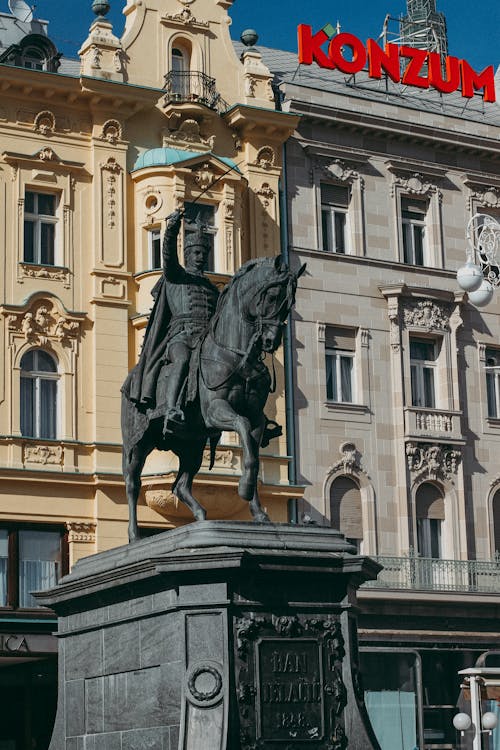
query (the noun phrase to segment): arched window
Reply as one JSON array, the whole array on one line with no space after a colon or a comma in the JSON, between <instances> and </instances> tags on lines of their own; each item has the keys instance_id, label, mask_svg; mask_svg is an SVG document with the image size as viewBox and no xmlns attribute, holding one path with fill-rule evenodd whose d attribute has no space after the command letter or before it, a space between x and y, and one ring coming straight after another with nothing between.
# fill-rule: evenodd
<instances>
[{"instance_id":1,"label":"arched window","mask_svg":"<svg viewBox=\"0 0 500 750\"><path fill-rule=\"evenodd\" d=\"M25 353L21 360L21 385L20 392L21 434L25 436L49 439L55 439L57 435L57 426L58 376L57 365L53 357L45 351L40 349L34 349Z\"/></svg>"},{"instance_id":2,"label":"arched window","mask_svg":"<svg viewBox=\"0 0 500 750\"><path fill-rule=\"evenodd\" d=\"M493 535L494 550L492 551L496 554L500 554L500 490L498 490L493 497L492 506Z\"/></svg>"},{"instance_id":3,"label":"arched window","mask_svg":"<svg viewBox=\"0 0 500 750\"><path fill-rule=\"evenodd\" d=\"M361 542L363 537L362 526L362 517L361 496L359 488L353 480L342 475L333 481L330 490L330 517L332 527L338 529L345 535L346 539L357 547L359 552Z\"/></svg>"},{"instance_id":4,"label":"arched window","mask_svg":"<svg viewBox=\"0 0 500 750\"><path fill-rule=\"evenodd\" d=\"M171 53L171 62L170 66L171 72L171 79L172 93L179 95L181 97L185 97L190 93L189 58L187 52L179 47L173 47Z\"/></svg>"},{"instance_id":5,"label":"arched window","mask_svg":"<svg viewBox=\"0 0 500 750\"><path fill-rule=\"evenodd\" d=\"M441 491L433 484L426 482L418 487L416 495L416 516L418 552L422 557L435 558L441 558L442 553L441 536L442 524L445 518L444 511L444 498Z\"/></svg>"},{"instance_id":6,"label":"arched window","mask_svg":"<svg viewBox=\"0 0 500 750\"><path fill-rule=\"evenodd\" d=\"M47 63L46 58L42 50L36 47L28 47L23 51L23 55L22 59L23 67L31 69L39 70L43 70L47 68Z\"/></svg>"}]
</instances>

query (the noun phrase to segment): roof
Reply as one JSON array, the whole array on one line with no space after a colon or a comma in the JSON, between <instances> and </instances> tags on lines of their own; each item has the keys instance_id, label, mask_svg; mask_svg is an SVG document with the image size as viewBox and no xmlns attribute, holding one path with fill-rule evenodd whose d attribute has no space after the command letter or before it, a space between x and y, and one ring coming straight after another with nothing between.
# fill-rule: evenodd
<instances>
[{"instance_id":1,"label":"roof","mask_svg":"<svg viewBox=\"0 0 500 750\"><path fill-rule=\"evenodd\" d=\"M22 23L12 15L7 13L0 13L0 50L6 49L14 44L19 44L27 35L34 34L38 34L47 37L47 30L48 22L43 20L35 19L28 23Z\"/></svg>"},{"instance_id":2,"label":"roof","mask_svg":"<svg viewBox=\"0 0 500 750\"><path fill-rule=\"evenodd\" d=\"M394 83L389 79L376 80L369 78L367 71L362 71L355 75L348 75L336 70L323 70L315 64L308 66L299 64L297 53L258 46L264 62L278 81L351 98L358 98L416 110L478 122L488 125L500 126L500 104L484 102L482 95L478 94L471 99L462 98L460 91L444 95L433 89L422 89ZM500 66L496 74L496 88L500 97ZM240 42L233 42L237 55L243 51L244 47Z\"/></svg>"},{"instance_id":3,"label":"roof","mask_svg":"<svg viewBox=\"0 0 500 750\"><path fill-rule=\"evenodd\" d=\"M170 147L161 147L148 150L139 156L134 165L132 172L148 167L161 166L167 166L184 162L201 157L204 158L213 158L223 163L229 168L239 172L238 166L232 159L214 154L210 152L187 151Z\"/></svg>"}]
</instances>

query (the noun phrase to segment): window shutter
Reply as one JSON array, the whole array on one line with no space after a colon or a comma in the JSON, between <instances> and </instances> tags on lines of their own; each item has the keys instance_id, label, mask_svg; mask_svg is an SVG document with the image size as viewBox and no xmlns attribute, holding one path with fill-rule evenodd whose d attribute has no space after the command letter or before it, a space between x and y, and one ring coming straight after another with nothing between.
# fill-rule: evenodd
<instances>
[{"instance_id":1,"label":"window shutter","mask_svg":"<svg viewBox=\"0 0 500 750\"><path fill-rule=\"evenodd\" d=\"M330 500L331 522L332 526L338 529L349 539L361 540L363 538L362 527L362 519L361 496L359 489L353 480L347 477L338 477L332 484L330 492Z\"/></svg>"},{"instance_id":2,"label":"window shutter","mask_svg":"<svg viewBox=\"0 0 500 750\"><path fill-rule=\"evenodd\" d=\"M422 519L430 519L445 520L445 512L444 499L440 490L430 483L423 483L418 489L416 495L416 516L417 520Z\"/></svg>"},{"instance_id":3,"label":"window shutter","mask_svg":"<svg viewBox=\"0 0 500 750\"><path fill-rule=\"evenodd\" d=\"M352 329L335 326L327 325L325 332L325 348L330 349L339 349L345 351L355 351L356 335L356 329Z\"/></svg>"},{"instance_id":4,"label":"window shutter","mask_svg":"<svg viewBox=\"0 0 500 750\"><path fill-rule=\"evenodd\" d=\"M322 183L320 186L321 196L321 203L347 209L349 205L349 199L350 197L349 188L345 186Z\"/></svg>"}]
</instances>

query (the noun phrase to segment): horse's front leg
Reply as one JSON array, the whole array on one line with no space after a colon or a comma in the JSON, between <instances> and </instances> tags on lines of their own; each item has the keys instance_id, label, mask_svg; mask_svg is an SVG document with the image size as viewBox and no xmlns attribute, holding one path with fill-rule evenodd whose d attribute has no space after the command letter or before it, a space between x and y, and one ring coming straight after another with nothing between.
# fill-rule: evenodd
<instances>
[{"instance_id":1,"label":"horse's front leg","mask_svg":"<svg viewBox=\"0 0 500 750\"><path fill-rule=\"evenodd\" d=\"M252 516L255 521L262 523L272 523L268 515L261 505L258 490L258 483L256 479L254 493L249 505ZM267 420L264 414L262 414L261 423L252 431L251 435L257 447L257 473L258 475L259 457L259 451L264 431L266 426Z\"/></svg>"},{"instance_id":2,"label":"horse's front leg","mask_svg":"<svg viewBox=\"0 0 500 750\"><path fill-rule=\"evenodd\" d=\"M152 448L140 448L136 445L133 449L126 453L124 447L123 458L123 475L124 475L129 511L129 523L128 530L129 542L134 542L138 540L139 536L137 518L137 504L141 487L141 473L147 456Z\"/></svg>"},{"instance_id":3,"label":"horse's front leg","mask_svg":"<svg viewBox=\"0 0 500 750\"><path fill-rule=\"evenodd\" d=\"M259 464L258 457L261 429L254 431L249 419L238 414L228 402L219 398L212 400L208 406L205 419L207 426L220 430L236 431L240 438L243 452L243 470L239 485L239 495L244 499L252 503L256 489Z\"/></svg>"},{"instance_id":4,"label":"horse's front leg","mask_svg":"<svg viewBox=\"0 0 500 750\"><path fill-rule=\"evenodd\" d=\"M206 516L206 511L195 498L192 493L192 485L194 477L198 472L201 466L203 458L203 452L205 444L205 437L196 443L183 445L182 449L179 447L176 452L179 458L179 468L176 480L172 489L174 495L186 505L192 511L195 520L200 521L205 520Z\"/></svg>"}]
</instances>

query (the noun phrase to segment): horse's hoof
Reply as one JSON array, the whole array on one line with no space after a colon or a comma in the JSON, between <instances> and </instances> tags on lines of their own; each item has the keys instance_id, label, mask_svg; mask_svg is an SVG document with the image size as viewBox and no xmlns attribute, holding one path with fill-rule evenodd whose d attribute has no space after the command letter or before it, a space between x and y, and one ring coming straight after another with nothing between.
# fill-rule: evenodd
<instances>
[{"instance_id":1,"label":"horse's hoof","mask_svg":"<svg viewBox=\"0 0 500 750\"><path fill-rule=\"evenodd\" d=\"M206 515L207 515L206 511L202 509L193 513L195 521L202 521L206 520Z\"/></svg>"},{"instance_id":2,"label":"horse's hoof","mask_svg":"<svg viewBox=\"0 0 500 750\"><path fill-rule=\"evenodd\" d=\"M271 520L268 515L265 511L261 511L253 515L253 518L254 522L258 523L267 524L272 524Z\"/></svg>"}]
</instances>

